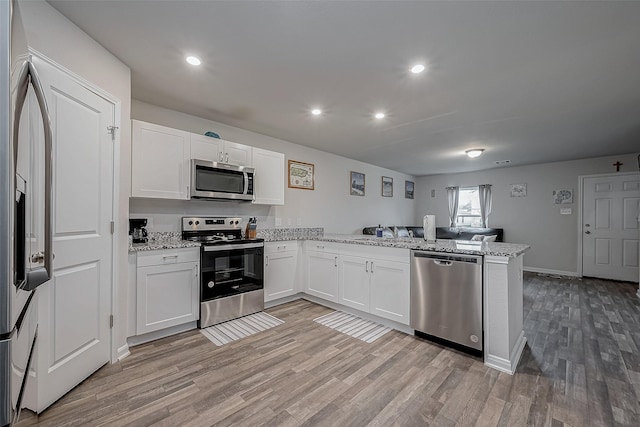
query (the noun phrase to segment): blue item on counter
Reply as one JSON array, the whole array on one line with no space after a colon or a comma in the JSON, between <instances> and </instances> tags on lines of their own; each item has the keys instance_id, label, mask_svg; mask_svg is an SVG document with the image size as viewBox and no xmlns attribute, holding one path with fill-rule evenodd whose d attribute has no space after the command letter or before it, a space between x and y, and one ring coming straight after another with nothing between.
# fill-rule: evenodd
<instances>
[{"instance_id":1,"label":"blue item on counter","mask_svg":"<svg viewBox=\"0 0 640 427\"><path fill-rule=\"evenodd\" d=\"M215 138L220 139L220 137L217 133L210 131L206 131L204 135L206 136Z\"/></svg>"}]
</instances>

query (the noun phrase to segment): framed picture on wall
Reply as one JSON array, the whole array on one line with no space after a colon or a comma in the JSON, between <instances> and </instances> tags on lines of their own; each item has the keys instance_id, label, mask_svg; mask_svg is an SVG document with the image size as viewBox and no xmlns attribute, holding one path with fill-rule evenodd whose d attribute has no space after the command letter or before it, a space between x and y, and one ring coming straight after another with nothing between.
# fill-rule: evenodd
<instances>
[{"instance_id":1,"label":"framed picture on wall","mask_svg":"<svg viewBox=\"0 0 640 427\"><path fill-rule=\"evenodd\" d=\"M350 195L361 196L365 196L365 174L363 173L351 171L350 174Z\"/></svg>"},{"instance_id":2,"label":"framed picture on wall","mask_svg":"<svg viewBox=\"0 0 640 427\"><path fill-rule=\"evenodd\" d=\"M393 197L393 178L389 177L382 176L382 196L385 197Z\"/></svg>"},{"instance_id":3,"label":"framed picture on wall","mask_svg":"<svg viewBox=\"0 0 640 427\"><path fill-rule=\"evenodd\" d=\"M405 181L405 198L410 199L414 199L414 182L409 181Z\"/></svg>"},{"instance_id":4,"label":"framed picture on wall","mask_svg":"<svg viewBox=\"0 0 640 427\"><path fill-rule=\"evenodd\" d=\"M293 188L309 190L314 190L314 164L292 160L288 160L288 187Z\"/></svg>"},{"instance_id":5,"label":"framed picture on wall","mask_svg":"<svg viewBox=\"0 0 640 427\"><path fill-rule=\"evenodd\" d=\"M553 199L555 204L569 204L573 203L573 190L571 189L556 189L558 190L553 190Z\"/></svg>"},{"instance_id":6,"label":"framed picture on wall","mask_svg":"<svg viewBox=\"0 0 640 427\"><path fill-rule=\"evenodd\" d=\"M521 184L511 184L511 197L526 197L527 195L527 185L528 184L525 183Z\"/></svg>"}]
</instances>

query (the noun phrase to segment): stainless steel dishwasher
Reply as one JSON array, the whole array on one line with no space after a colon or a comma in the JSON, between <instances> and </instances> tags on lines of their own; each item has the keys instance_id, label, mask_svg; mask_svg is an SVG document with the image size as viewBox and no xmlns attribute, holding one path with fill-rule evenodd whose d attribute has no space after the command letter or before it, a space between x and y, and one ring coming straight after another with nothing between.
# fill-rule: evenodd
<instances>
[{"instance_id":1,"label":"stainless steel dishwasher","mask_svg":"<svg viewBox=\"0 0 640 427\"><path fill-rule=\"evenodd\" d=\"M411 287L410 326L416 331L416 335L426 334L428 338L436 339L463 346L465 350L470 348L474 353L483 352L483 319L482 256L455 254L447 254L413 250L411 264Z\"/></svg>"}]
</instances>

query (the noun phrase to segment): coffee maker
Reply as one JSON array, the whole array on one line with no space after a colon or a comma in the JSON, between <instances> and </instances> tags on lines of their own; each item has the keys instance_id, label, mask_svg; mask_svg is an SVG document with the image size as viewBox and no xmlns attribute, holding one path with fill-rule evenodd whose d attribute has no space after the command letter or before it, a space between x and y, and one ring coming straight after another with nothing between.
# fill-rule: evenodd
<instances>
[{"instance_id":1,"label":"coffee maker","mask_svg":"<svg viewBox=\"0 0 640 427\"><path fill-rule=\"evenodd\" d=\"M129 233L132 237L132 243L147 243L148 239L148 234L146 228L147 222L146 218L139 218L134 219L129 219Z\"/></svg>"}]
</instances>

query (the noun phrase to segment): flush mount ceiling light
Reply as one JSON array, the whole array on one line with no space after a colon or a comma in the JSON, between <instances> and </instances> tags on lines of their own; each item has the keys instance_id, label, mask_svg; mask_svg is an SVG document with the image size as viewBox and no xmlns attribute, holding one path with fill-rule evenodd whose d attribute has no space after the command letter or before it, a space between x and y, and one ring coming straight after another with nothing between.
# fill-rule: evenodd
<instances>
[{"instance_id":1,"label":"flush mount ceiling light","mask_svg":"<svg viewBox=\"0 0 640 427\"><path fill-rule=\"evenodd\" d=\"M484 149L476 148L478 149L470 149L465 151L465 153L469 156L467 157L474 158L479 157L484 151Z\"/></svg>"},{"instance_id":2,"label":"flush mount ceiling light","mask_svg":"<svg viewBox=\"0 0 640 427\"><path fill-rule=\"evenodd\" d=\"M379 112L374 115L374 117L377 119L381 119L385 118L385 114L383 112Z\"/></svg>"},{"instance_id":3,"label":"flush mount ceiling light","mask_svg":"<svg viewBox=\"0 0 640 427\"><path fill-rule=\"evenodd\" d=\"M416 64L411 68L411 72L415 74L418 74L424 71L425 70L425 66L422 64Z\"/></svg>"},{"instance_id":4,"label":"flush mount ceiling light","mask_svg":"<svg viewBox=\"0 0 640 427\"><path fill-rule=\"evenodd\" d=\"M201 60L197 57L193 56L187 56L186 59L186 61L190 64L194 66L197 66L201 64Z\"/></svg>"},{"instance_id":5,"label":"flush mount ceiling light","mask_svg":"<svg viewBox=\"0 0 640 427\"><path fill-rule=\"evenodd\" d=\"M316 108L311 110L311 114L315 116L318 116L322 114L322 110L318 108Z\"/></svg>"}]
</instances>

